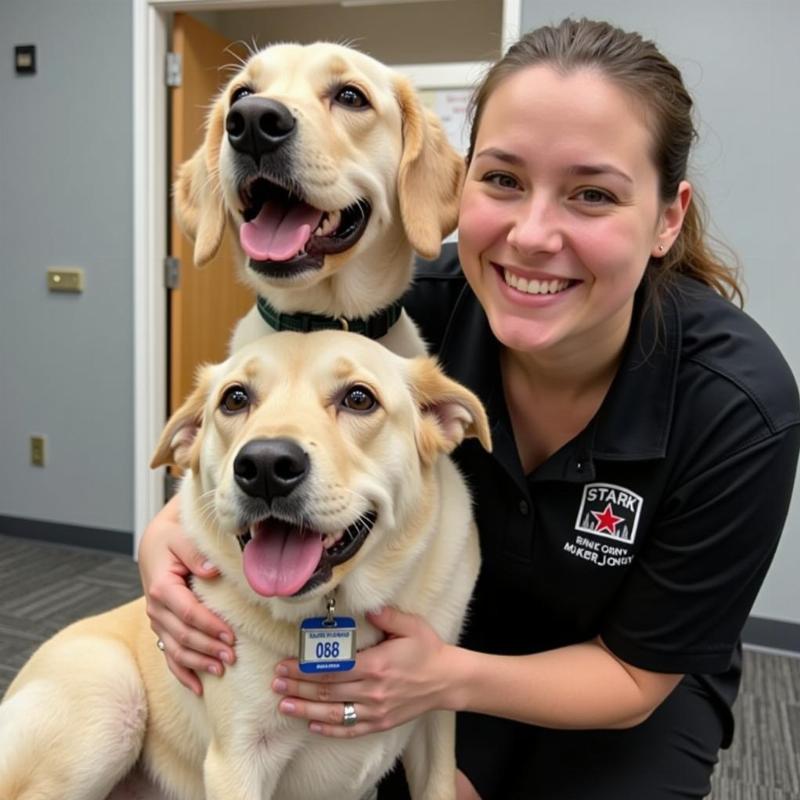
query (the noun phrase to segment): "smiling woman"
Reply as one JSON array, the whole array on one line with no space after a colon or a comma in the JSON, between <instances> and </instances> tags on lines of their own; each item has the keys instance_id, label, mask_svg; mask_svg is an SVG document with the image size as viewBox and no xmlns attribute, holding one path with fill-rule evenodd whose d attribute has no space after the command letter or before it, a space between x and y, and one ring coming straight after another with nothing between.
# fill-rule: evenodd
<instances>
[{"instance_id":1,"label":"smiling woman","mask_svg":"<svg viewBox=\"0 0 800 800\"><path fill-rule=\"evenodd\" d=\"M483 108L461 203L460 244L462 269L485 310L495 336L505 346L535 359L537 352L585 374L588 363L606 363L619 352L629 329L634 295L650 258L668 249L677 237L692 192L685 180L669 204L659 202L659 174L650 157L651 134L640 111L631 102L627 93L593 70L581 69L564 74L544 64L520 70L497 86Z\"/></svg>"}]
</instances>

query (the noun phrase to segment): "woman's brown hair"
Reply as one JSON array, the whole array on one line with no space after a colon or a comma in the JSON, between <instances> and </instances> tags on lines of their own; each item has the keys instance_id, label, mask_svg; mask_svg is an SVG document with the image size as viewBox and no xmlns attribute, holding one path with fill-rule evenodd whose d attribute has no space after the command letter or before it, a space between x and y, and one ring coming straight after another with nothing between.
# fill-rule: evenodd
<instances>
[{"instance_id":1,"label":"woman's brown hair","mask_svg":"<svg viewBox=\"0 0 800 800\"><path fill-rule=\"evenodd\" d=\"M685 87L679 70L661 54L653 42L642 38L639 34L624 31L605 22L566 19L558 25L541 27L524 34L490 70L474 94L470 105L471 129L467 161L471 162L480 121L487 101L500 84L520 70L539 65L546 65L564 74L581 68L598 71L621 88L639 99L646 111L653 138L653 160L659 175L659 189L662 202L669 203L675 199L680 182L686 178L689 153L697 135L692 118L692 99ZM704 205L696 193L685 215L681 232L666 256L651 259L650 268L655 294L676 273L686 274L711 287L724 296L742 303L743 295L737 276L738 269L723 262L710 247Z\"/></svg>"}]
</instances>

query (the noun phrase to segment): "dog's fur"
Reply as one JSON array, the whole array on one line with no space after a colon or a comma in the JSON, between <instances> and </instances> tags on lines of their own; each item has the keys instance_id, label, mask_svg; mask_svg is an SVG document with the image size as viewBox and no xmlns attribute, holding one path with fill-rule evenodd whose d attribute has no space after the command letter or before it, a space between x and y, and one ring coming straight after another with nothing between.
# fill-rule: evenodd
<instances>
[{"instance_id":1,"label":"dog's fur","mask_svg":"<svg viewBox=\"0 0 800 800\"><path fill-rule=\"evenodd\" d=\"M305 255L321 248L313 237L299 258L258 260L243 253L241 273L246 283L280 312L308 312L338 318L366 318L400 298L412 280L413 251L427 258L437 257L442 239L455 228L465 160L450 146L436 116L423 107L407 79L366 55L344 46L319 42L312 45L278 44L254 54L213 101L202 146L180 169L175 186L175 210L181 226L194 241L194 262L202 266L217 252L227 223L233 228L237 242L252 195L281 194L275 213L279 216L300 201L329 215L358 205L371 210L360 238L341 252L324 254L311 265ZM231 112L265 100L283 105L292 120L293 131L268 153L249 152L231 145ZM411 356L425 351L412 323L404 314L382 342L396 353ZM231 350L270 331L255 308L237 326ZM260 179L260 189L253 189L255 179Z\"/></svg>"},{"instance_id":2,"label":"dog's fur","mask_svg":"<svg viewBox=\"0 0 800 800\"><path fill-rule=\"evenodd\" d=\"M429 358L404 359L360 335L330 331L306 334L278 333L249 344L221 364L204 368L194 392L167 424L153 459L154 466L172 462L188 470L180 488L183 519L198 547L222 570L220 579L194 582L197 594L230 622L237 634L237 661L221 679L205 676L203 699L188 692L174 679L155 643L142 599L70 626L40 647L14 680L0 708L0 800L101 800L136 765L134 772L110 797L154 799L160 791L133 788L146 776L175 800L319 800L361 798L402 752L413 797L435 800L453 797L455 776L453 714L436 711L392 730L353 739L330 739L308 733L307 722L282 716L269 686L276 662L297 652L298 626L302 618L324 614L324 595L336 591L337 611L357 618L359 649L376 644L381 634L364 620L365 611L388 606L423 615L445 641L456 641L480 562L468 491L447 455L464 437L477 436L487 449L490 445L486 416L476 396L446 377ZM358 551L291 596L261 596L251 588L237 537L262 518L300 519L318 535L336 534L371 512L378 516ZM285 496L257 501L242 489L234 474L235 460L249 442L277 439L295 441L310 459L307 476ZM231 386L243 387L249 400L225 409ZM376 400L375 407L364 409L364 387Z\"/></svg>"}]
</instances>

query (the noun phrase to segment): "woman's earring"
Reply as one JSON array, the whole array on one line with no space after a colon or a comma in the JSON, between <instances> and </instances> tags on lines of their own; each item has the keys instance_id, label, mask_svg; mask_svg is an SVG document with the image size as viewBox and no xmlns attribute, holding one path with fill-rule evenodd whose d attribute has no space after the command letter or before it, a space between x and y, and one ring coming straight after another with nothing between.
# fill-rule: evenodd
<instances>
[{"instance_id":1,"label":"woman's earring","mask_svg":"<svg viewBox=\"0 0 800 800\"><path fill-rule=\"evenodd\" d=\"M665 245L659 244L657 248L659 253L659 254L663 254L665 249L664 246Z\"/></svg>"}]
</instances>

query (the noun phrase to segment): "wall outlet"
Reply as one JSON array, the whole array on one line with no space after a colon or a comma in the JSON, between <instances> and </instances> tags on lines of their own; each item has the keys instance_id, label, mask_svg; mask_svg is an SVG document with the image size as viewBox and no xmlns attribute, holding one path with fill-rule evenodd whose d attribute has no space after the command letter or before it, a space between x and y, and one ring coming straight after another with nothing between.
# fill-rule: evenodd
<instances>
[{"instance_id":1,"label":"wall outlet","mask_svg":"<svg viewBox=\"0 0 800 800\"><path fill-rule=\"evenodd\" d=\"M32 435L30 439L31 464L35 466L44 467L45 465L45 437L40 435Z\"/></svg>"}]
</instances>

